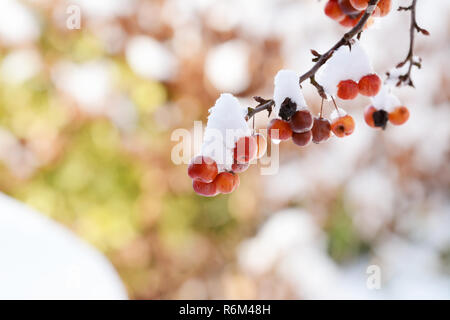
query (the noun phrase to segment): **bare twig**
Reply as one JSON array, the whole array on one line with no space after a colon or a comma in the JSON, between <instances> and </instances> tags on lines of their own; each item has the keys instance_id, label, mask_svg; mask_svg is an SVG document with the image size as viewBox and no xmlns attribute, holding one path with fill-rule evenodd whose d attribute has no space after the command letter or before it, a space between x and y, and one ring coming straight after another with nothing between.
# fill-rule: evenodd
<instances>
[{"instance_id":1,"label":"bare twig","mask_svg":"<svg viewBox=\"0 0 450 320\"><path fill-rule=\"evenodd\" d=\"M253 99L259 103L255 108L248 108L247 114L245 118L246 122L247 121L256 114L267 109L269 117L272 111L272 110L275 103L273 99L267 100L257 96Z\"/></svg>"},{"instance_id":2,"label":"bare twig","mask_svg":"<svg viewBox=\"0 0 450 320\"><path fill-rule=\"evenodd\" d=\"M416 19L416 8L417 0L412 0L411 6L405 7L399 7L397 11L410 11L411 13L410 36L410 40L408 53L405 59L396 66L396 68L401 68L408 62L408 69L406 73L398 77L398 81L396 85L400 86L404 84L414 87L413 82L411 78L411 73L413 66L421 68L421 61L420 57L417 61L414 58L414 48L415 32L423 33L421 34L425 35L429 35L428 31L418 26Z\"/></svg>"}]
</instances>

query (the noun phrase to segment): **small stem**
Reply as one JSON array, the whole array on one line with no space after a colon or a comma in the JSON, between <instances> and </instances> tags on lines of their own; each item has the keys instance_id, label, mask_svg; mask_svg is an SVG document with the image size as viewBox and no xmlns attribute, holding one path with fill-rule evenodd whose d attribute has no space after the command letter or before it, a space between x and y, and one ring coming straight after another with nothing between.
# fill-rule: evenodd
<instances>
[{"instance_id":1,"label":"small stem","mask_svg":"<svg viewBox=\"0 0 450 320\"><path fill-rule=\"evenodd\" d=\"M320 111L319 118L322 118L323 112L323 108L324 98L322 98L321 102L321 106Z\"/></svg>"},{"instance_id":2,"label":"small stem","mask_svg":"<svg viewBox=\"0 0 450 320\"><path fill-rule=\"evenodd\" d=\"M339 117L341 116L340 113L339 109L337 105L333 96L331 96L332 101Z\"/></svg>"}]
</instances>

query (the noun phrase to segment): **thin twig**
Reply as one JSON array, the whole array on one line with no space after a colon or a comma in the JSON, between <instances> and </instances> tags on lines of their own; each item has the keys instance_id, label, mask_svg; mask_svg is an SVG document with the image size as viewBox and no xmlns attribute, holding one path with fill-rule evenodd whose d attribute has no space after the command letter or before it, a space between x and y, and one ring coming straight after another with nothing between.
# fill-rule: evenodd
<instances>
[{"instance_id":1,"label":"thin twig","mask_svg":"<svg viewBox=\"0 0 450 320\"><path fill-rule=\"evenodd\" d=\"M414 58L414 52L415 32L421 33L425 35L429 35L428 31L418 26L416 19L416 8L417 0L412 0L411 6L405 7L399 7L398 11L411 11L410 36L409 49L406 58L395 67L397 68L401 68L407 63L409 64L407 72L404 74L399 76L398 79L397 86L401 86L402 84L406 84L414 88L414 84L411 78L411 73L413 66L421 68L421 60L415 61Z\"/></svg>"},{"instance_id":2,"label":"thin twig","mask_svg":"<svg viewBox=\"0 0 450 320\"><path fill-rule=\"evenodd\" d=\"M248 108L248 111L246 116L245 119L247 121L256 114L262 111L267 110L270 117L271 112L275 103L273 99L267 100L260 97L254 97L254 100L258 102L259 103L257 107L253 108Z\"/></svg>"}]
</instances>

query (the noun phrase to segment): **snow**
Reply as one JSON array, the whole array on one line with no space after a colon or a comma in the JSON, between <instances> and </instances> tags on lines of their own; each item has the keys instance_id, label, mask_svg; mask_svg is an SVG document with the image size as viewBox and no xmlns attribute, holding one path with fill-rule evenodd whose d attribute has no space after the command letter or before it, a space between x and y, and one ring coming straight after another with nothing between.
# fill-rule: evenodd
<instances>
[{"instance_id":1,"label":"snow","mask_svg":"<svg viewBox=\"0 0 450 320\"><path fill-rule=\"evenodd\" d=\"M379 93L375 96L371 98L372 105L377 109L382 109L389 112L390 111L394 108L402 105L399 99L391 92L391 88L387 85L383 85Z\"/></svg>"},{"instance_id":2,"label":"snow","mask_svg":"<svg viewBox=\"0 0 450 320\"><path fill-rule=\"evenodd\" d=\"M164 45L152 38L147 36L135 36L128 41L126 48L126 59L131 68L136 74L145 78L164 81L167 81L173 78L176 73L178 64L176 59L172 52Z\"/></svg>"},{"instance_id":3,"label":"snow","mask_svg":"<svg viewBox=\"0 0 450 320\"><path fill-rule=\"evenodd\" d=\"M233 150L238 139L241 137L250 135L251 131L245 119L246 110L240 104L237 98L228 93L223 93L217 100L214 106L208 110L210 113L204 135L204 142L202 148L202 154L213 158L218 165L220 171L231 168L233 161Z\"/></svg>"},{"instance_id":4,"label":"snow","mask_svg":"<svg viewBox=\"0 0 450 320\"><path fill-rule=\"evenodd\" d=\"M344 109L340 108L336 109L338 110L335 109L330 115L330 120L332 121L340 117L342 117L346 115L347 113Z\"/></svg>"},{"instance_id":5,"label":"snow","mask_svg":"<svg viewBox=\"0 0 450 320\"><path fill-rule=\"evenodd\" d=\"M352 45L350 50L348 46L343 46L336 50L332 56L316 74L316 81L321 85L322 85L326 93L333 96L336 96L337 90L337 86L340 81L350 79L356 82L358 82L363 76L374 73L372 66L366 53L362 46L360 44L356 39Z\"/></svg>"},{"instance_id":6,"label":"snow","mask_svg":"<svg viewBox=\"0 0 450 320\"><path fill-rule=\"evenodd\" d=\"M205 63L205 73L208 79L217 90L234 93L238 93L243 91L250 85L249 64L250 52L248 44L241 40L231 40L212 48L208 53Z\"/></svg>"},{"instance_id":7,"label":"snow","mask_svg":"<svg viewBox=\"0 0 450 320\"><path fill-rule=\"evenodd\" d=\"M274 114L278 115L281 105L286 98L290 98L294 102L297 104L297 110L307 108L307 105L302 93L302 91L299 85L299 74L294 71L288 70L280 70L275 77L274 82L274 94L273 98L275 102Z\"/></svg>"},{"instance_id":8,"label":"snow","mask_svg":"<svg viewBox=\"0 0 450 320\"><path fill-rule=\"evenodd\" d=\"M1 254L0 273L0 299L126 299L127 295L124 287L117 273L105 257L89 245L79 239L67 229L43 216L37 212L18 202L0 193L0 250Z\"/></svg>"}]
</instances>

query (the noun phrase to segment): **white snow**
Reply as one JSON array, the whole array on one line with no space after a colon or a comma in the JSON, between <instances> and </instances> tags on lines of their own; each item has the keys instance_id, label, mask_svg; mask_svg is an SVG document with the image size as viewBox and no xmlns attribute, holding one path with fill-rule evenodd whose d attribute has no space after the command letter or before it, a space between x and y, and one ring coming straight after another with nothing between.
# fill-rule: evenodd
<instances>
[{"instance_id":1,"label":"white snow","mask_svg":"<svg viewBox=\"0 0 450 320\"><path fill-rule=\"evenodd\" d=\"M89 245L79 239L67 229L43 216L37 212L18 202L0 193L0 250L1 254L0 273L0 299L126 299L127 295L124 287L117 273L105 257Z\"/></svg>"},{"instance_id":2,"label":"white snow","mask_svg":"<svg viewBox=\"0 0 450 320\"><path fill-rule=\"evenodd\" d=\"M351 80L358 82L363 76L374 73L372 66L365 51L358 41L355 41L350 50L348 46L344 46L340 47L317 73L316 76L316 81L321 85L322 85L326 93L330 95L335 96L337 92L337 86L341 80Z\"/></svg>"},{"instance_id":3,"label":"white snow","mask_svg":"<svg viewBox=\"0 0 450 320\"><path fill-rule=\"evenodd\" d=\"M227 92L220 96L213 107L209 109L210 113L204 135L204 142L202 148L202 154L212 157L218 165L220 171L231 168L233 161L233 151L236 141L241 137L250 135L251 131L245 119L246 110L241 106L237 98Z\"/></svg>"},{"instance_id":4,"label":"white snow","mask_svg":"<svg viewBox=\"0 0 450 320\"><path fill-rule=\"evenodd\" d=\"M275 77L274 82L274 96L273 96L275 103L274 114L278 115L281 105L286 98L290 98L294 102L297 104L297 110L308 108L301 89L299 85L299 74L294 71L290 70L280 70Z\"/></svg>"},{"instance_id":5,"label":"white snow","mask_svg":"<svg viewBox=\"0 0 450 320\"><path fill-rule=\"evenodd\" d=\"M391 92L391 88L387 85L383 85L378 94L375 96L371 98L372 105L377 109L382 109L387 111L391 111L394 108L402 105L399 99Z\"/></svg>"},{"instance_id":6,"label":"white snow","mask_svg":"<svg viewBox=\"0 0 450 320\"><path fill-rule=\"evenodd\" d=\"M333 121L333 120L338 118L341 117L345 116L347 113L344 109L340 108L339 107L337 111L336 108L330 115L330 120Z\"/></svg>"}]
</instances>

